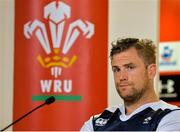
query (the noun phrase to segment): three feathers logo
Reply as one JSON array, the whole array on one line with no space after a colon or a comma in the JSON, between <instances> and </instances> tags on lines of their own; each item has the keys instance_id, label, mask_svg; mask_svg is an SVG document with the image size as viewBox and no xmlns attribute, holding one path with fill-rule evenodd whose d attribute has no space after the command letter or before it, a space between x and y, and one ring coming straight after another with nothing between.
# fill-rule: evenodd
<instances>
[{"instance_id":1,"label":"three feathers logo","mask_svg":"<svg viewBox=\"0 0 180 132\"><path fill-rule=\"evenodd\" d=\"M67 53L74 47L79 36L81 35L87 39L90 39L94 34L94 24L88 21L84 21L80 19L78 19L69 23L68 20L71 16L71 7L65 3L60 1L53 1L45 6L44 9L44 18L48 23L49 30L50 32L50 36L48 36L48 35L46 27L45 23L41 22L41 21L36 19L32 21L31 20L24 24L24 35L26 39L31 39L32 37L36 37L43 50L45 51L46 55L44 58L41 54L37 55L37 60L41 66L41 67L49 70L51 75L54 79L54 80L40 80L41 88L42 93L48 93L51 91L51 87L52 81L54 81L54 93L58 93L56 92L62 93L62 89L60 87L63 82L64 86L64 89L63 89L65 93L70 93L72 90L72 80L58 80L58 78L62 73L62 69L66 69L72 66L77 61L78 57L76 54L75 54L70 57L67 56ZM68 23L68 28L66 32L65 30L65 25L67 25ZM56 99L58 99L58 97L62 99L62 96L57 96ZM34 96L34 100L38 100L37 97Z\"/></svg>"}]
</instances>

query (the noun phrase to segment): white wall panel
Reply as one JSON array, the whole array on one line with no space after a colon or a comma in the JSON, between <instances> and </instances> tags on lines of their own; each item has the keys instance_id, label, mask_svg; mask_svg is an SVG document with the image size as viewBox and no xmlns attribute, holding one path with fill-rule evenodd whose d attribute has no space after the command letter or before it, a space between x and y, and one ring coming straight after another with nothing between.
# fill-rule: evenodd
<instances>
[{"instance_id":1,"label":"white wall panel","mask_svg":"<svg viewBox=\"0 0 180 132\"><path fill-rule=\"evenodd\" d=\"M158 30L159 26L158 22L159 18L159 1L157 0L110 0L109 5L109 51L111 47L110 42L119 37L130 37L147 38L152 39L156 44L158 41ZM108 105L110 106L114 105L119 104L121 100L116 91L111 70L111 66L109 65L109 71L108 98ZM157 84L158 83L154 84L157 85Z\"/></svg>"}]
</instances>

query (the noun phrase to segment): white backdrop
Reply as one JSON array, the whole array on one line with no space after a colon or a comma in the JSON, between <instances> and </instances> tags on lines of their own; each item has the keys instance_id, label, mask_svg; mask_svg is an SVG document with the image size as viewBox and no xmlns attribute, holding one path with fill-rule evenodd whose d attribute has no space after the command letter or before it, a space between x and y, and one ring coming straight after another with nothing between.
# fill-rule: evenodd
<instances>
[{"instance_id":1,"label":"white backdrop","mask_svg":"<svg viewBox=\"0 0 180 132\"><path fill-rule=\"evenodd\" d=\"M150 38L157 43L159 38L158 32L159 24L158 26L159 14L159 0L109 0L109 51L111 46L110 42L118 37L126 36L131 37ZM12 122L13 94L13 69L14 35L14 0L0 0L0 129ZM108 106L119 104L122 101L116 92L114 85L113 78L111 70L110 63L109 62L108 75ZM108 61L110 61L109 59L108 57Z\"/></svg>"}]
</instances>

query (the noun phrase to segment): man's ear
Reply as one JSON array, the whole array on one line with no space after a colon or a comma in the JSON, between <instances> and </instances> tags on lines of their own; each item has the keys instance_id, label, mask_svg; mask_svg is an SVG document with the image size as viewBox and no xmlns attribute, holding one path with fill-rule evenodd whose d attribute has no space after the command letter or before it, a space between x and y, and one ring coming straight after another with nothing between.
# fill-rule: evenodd
<instances>
[{"instance_id":1,"label":"man's ear","mask_svg":"<svg viewBox=\"0 0 180 132\"><path fill-rule=\"evenodd\" d=\"M150 79L154 79L155 75L156 75L156 71L157 69L156 64L150 64L148 67L148 75Z\"/></svg>"}]
</instances>

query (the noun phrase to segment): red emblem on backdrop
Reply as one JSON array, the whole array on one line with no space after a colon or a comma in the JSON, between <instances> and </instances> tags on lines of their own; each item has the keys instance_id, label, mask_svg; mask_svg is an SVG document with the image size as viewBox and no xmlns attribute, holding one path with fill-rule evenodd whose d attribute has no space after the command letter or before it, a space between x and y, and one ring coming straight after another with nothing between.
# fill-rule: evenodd
<instances>
[{"instance_id":1,"label":"red emblem on backdrop","mask_svg":"<svg viewBox=\"0 0 180 132\"><path fill-rule=\"evenodd\" d=\"M79 130L83 122L93 113L100 112L107 104L107 21L107 1L102 2L94 1L87 1L79 0L75 2L73 1L42 1L32 0L26 1L18 0L14 3L16 4L15 15L15 43L14 86L14 120L21 116L24 113L40 104L48 97L54 95L57 101L50 106L42 108L31 115L14 126L14 130ZM101 99L101 103L97 102Z\"/></svg>"}]
</instances>

